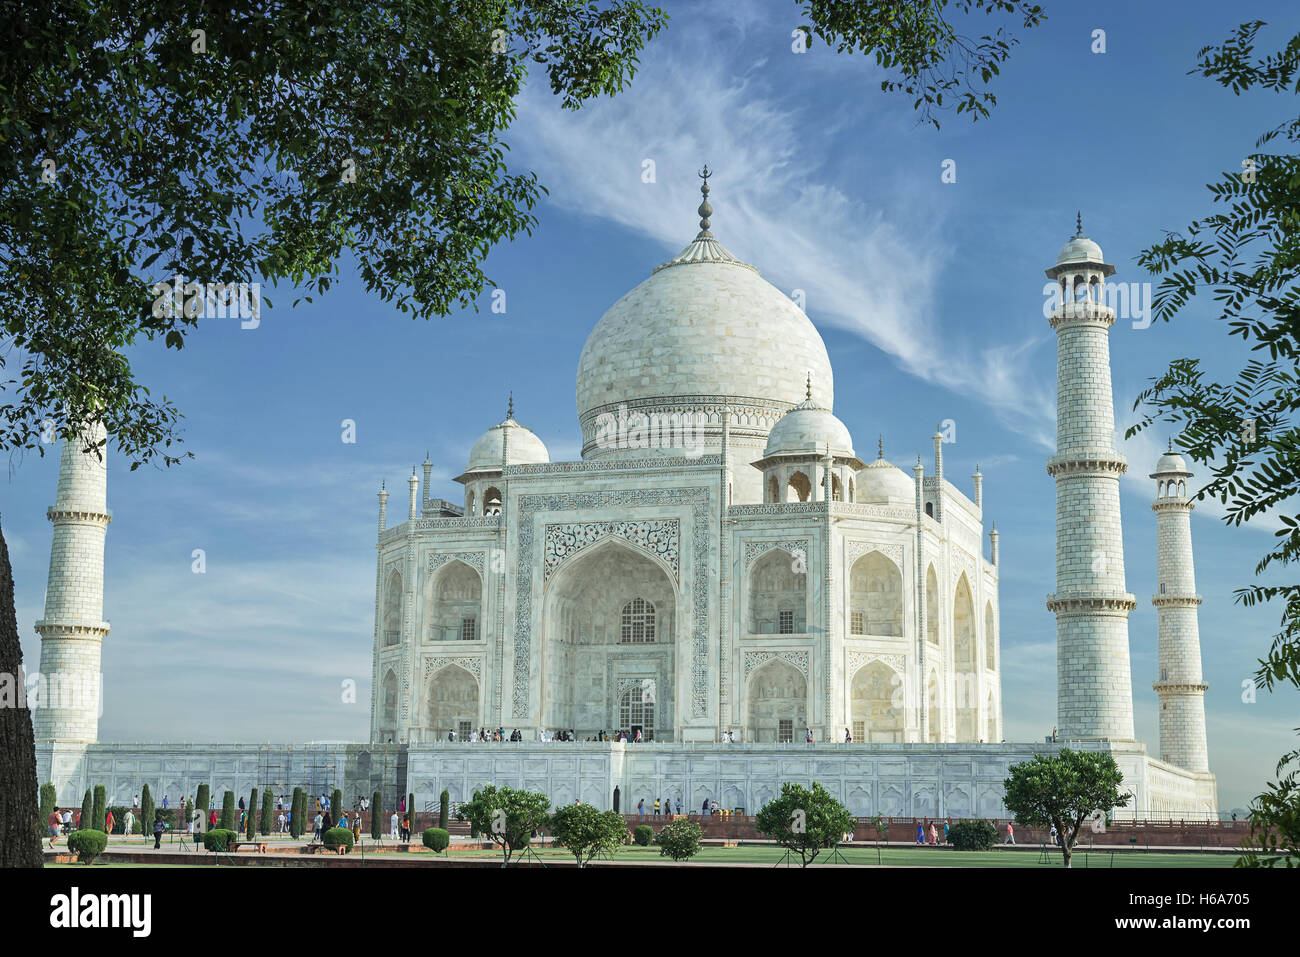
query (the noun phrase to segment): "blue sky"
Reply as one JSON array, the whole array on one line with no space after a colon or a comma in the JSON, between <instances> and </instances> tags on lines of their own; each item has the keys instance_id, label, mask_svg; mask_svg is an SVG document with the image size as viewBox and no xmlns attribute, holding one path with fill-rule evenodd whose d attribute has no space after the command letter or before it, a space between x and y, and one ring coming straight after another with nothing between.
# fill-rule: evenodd
<instances>
[{"instance_id":1,"label":"blue sky","mask_svg":"<svg viewBox=\"0 0 1300 957\"><path fill-rule=\"evenodd\" d=\"M517 418L544 438L555 461L579 455L573 379L583 342L603 311L695 235L699 165L713 165L714 235L785 292L801 288L836 369L836 410L865 456L882 432L887 457L905 467L925 451L937 420L954 419L957 441L945 448L945 473L965 490L977 460L985 475L985 511L1001 531L1001 615L1006 738L1039 741L1055 722L1055 623L1043 600L1053 588L1054 488L1043 467L1054 438L1055 339L1042 315L1044 271L1073 229L1076 209L1123 281L1146 281L1134 261L1139 249L1209 209L1205 184L1252 152L1257 134L1295 113L1294 100L1262 93L1240 98L1188 73L1199 49L1250 18L1270 21L1263 40L1275 49L1300 28L1300 12L1283 3L1045 4L1050 20L1023 37L994 87L999 102L991 118L975 123L946 114L940 132L918 124L906 98L879 93L879 72L866 58L790 49L797 9L792 1L663 3L673 20L642 56L642 71L623 95L563 114L541 83L527 89L509 139L514 168L536 170L549 191L535 235L492 252L487 272L506 295L505 315L469 311L430 323L409 320L366 294L349 267L324 300L290 309L291 291L278 289L257 330L213 319L191 336L181 354L146 345L131 356L141 379L179 405L193 461L168 471L110 463L106 612L104 740L359 741L367 736L377 488L387 478L398 517L404 514L405 478L428 451L435 465L432 495L460 501L459 475L473 440L504 415L507 391L514 390ZM1269 528L1225 529L1208 502L1193 517L1211 761L1224 807L1243 806L1294 742L1295 690L1242 701L1242 687L1276 627L1274 610L1239 608L1231 599L1270 542ZM1123 444L1131 469L1122 485L1128 589L1140 599L1130 625L1138 736L1156 749L1153 484L1147 476L1168 435L1162 431ZM12 456L3 502L27 664L35 669L51 535L44 511L53 500L58 456ZM1239 355L1204 302L1173 326L1117 322L1110 337L1118 421L1128 424L1134 395L1174 357L1205 356L1221 368ZM206 550L207 574L191 573L193 549ZM341 702L340 684L357 680L357 704ZM342 420L356 421L357 443L341 442ZM1093 30L1106 30L1106 53L1091 53ZM943 161L956 161L956 183L940 182ZM654 160L655 183L642 182L643 161Z\"/></svg>"}]
</instances>

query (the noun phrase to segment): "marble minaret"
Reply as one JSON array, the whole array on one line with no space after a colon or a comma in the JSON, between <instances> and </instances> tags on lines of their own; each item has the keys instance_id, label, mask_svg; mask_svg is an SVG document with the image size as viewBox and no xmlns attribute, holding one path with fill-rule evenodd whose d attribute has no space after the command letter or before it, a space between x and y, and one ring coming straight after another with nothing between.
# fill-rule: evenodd
<instances>
[{"instance_id":1,"label":"marble minaret","mask_svg":"<svg viewBox=\"0 0 1300 957\"><path fill-rule=\"evenodd\" d=\"M111 518L106 506L106 460L93 452L84 451L85 443L77 438L63 443L55 504L46 511L54 526L44 616L35 626L42 639L40 696L33 718L35 741L80 744L96 742L102 701L101 646L110 626L103 618L103 579L106 530ZM103 441L105 432L100 426L93 433L93 442Z\"/></svg>"},{"instance_id":2,"label":"marble minaret","mask_svg":"<svg viewBox=\"0 0 1300 957\"><path fill-rule=\"evenodd\" d=\"M1156 498L1152 506L1157 516L1157 593L1152 600L1158 615L1158 679L1153 686L1159 697L1160 759L1189 771L1209 771L1203 696L1208 687L1202 676L1198 615L1201 598L1196 594L1190 520L1193 503L1187 496L1187 481L1192 475L1185 463L1172 449L1160 457L1151 478L1157 481Z\"/></svg>"},{"instance_id":3,"label":"marble minaret","mask_svg":"<svg viewBox=\"0 0 1300 957\"><path fill-rule=\"evenodd\" d=\"M1114 418L1108 336L1116 315L1106 304L1104 282L1116 270L1104 262L1101 247L1083 235L1080 221L1076 234L1067 242L1046 275L1057 282L1058 302L1048 318L1058 337L1057 454L1048 460L1047 471L1055 478L1057 491L1056 590L1046 604L1057 616L1058 727L1063 740L1133 740L1134 728L1127 615L1137 604L1125 586L1118 482L1127 467L1125 458L1114 449Z\"/></svg>"}]
</instances>

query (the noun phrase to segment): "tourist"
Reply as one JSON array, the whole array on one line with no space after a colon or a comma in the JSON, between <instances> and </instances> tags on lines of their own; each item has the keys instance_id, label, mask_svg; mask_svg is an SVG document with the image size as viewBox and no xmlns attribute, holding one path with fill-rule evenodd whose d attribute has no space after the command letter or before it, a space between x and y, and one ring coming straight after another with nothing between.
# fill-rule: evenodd
<instances>
[{"instance_id":1,"label":"tourist","mask_svg":"<svg viewBox=\"0 0 1300 957\"><path fill-rule=\"evenodd\" d=\"M165 830L165 825L160 814L156 814L153 824L153 834L155 838L155 849L160 849L161 843L161 838Z\"/></svg>"},{"instance_id":2,"label":"tourist","mask_svg":"<svg viewBox=\"0 0 1300 957\"><path fill-rule=\"evenodd\" d=\"M326 810L323 815L322 828L322 837L325 832L333 828L334 824L330 811Z\"/></svg>"},{"instance_id":3,"label":"tourist","mask_svg":"<svg viewBox=\"0 0 1300 957\"><path fill-rule=\"evenodd\" d=\"M169 804L169 799L167 794L164 794L162 805L164 809L168 808ZM242 798L241 803L242 805Z\"/></svg>"},{"instance_id":4,"label":"tourist","mask_svg":"<svg viewBox=\"0 0 1300 957\"><path fill-rule=\"evenodd\" d=\"M681 809L681 800L679 797L675 802L675 813L680 816L682 812Z\"/></svg>"},{"instance_id":5,"label":"tourist","mask_svg":"<svg viewBox=\"0 0 1300 957\"><path fill-rule=\"evenodd\" d=\"M209 817L209 828L216 828L218 821L218 817L216 811L211 809Z\"/></svg>"},{"instance_id":6,"label":"tourist","mask_svg":"<svg viewBox=\"0 0 1300 957\"><path fill-rule=\"evenodd\" d=\"M658 817L660 814L660 800L656 797L653 802L653 816Z\"/></svg>"},{"instance_id":7,"label":"tourist","mask_svg":"<svg viewBox=\"0 0 1300 957\"><path fill-rule=\"evenodd\" d=\"M82 814L80 810L78 810L75 818L74 825L74 830L81 830L81 822Z\"/></svg>"},{"instance_id":8,"label":"tourist","mask_svg":"<svg viewBox=\"0 0 1300 957\"><path fill-rule=\"evenodd\" d=\"M946 845L949 841L949 834L950 822L945 820L945 822L943 833L943 843Z\"/></svg>"},{"instance_id":9,"label":"tourist","mask_svg":"<svg viewBox=\"0 0 1300 957\"><path fill-rule=\"evenodd\" d=\"M1016 842L1015 841L1013 827L1011 821L1008 821L1006 827L1006 836L1003 843L1014 846Z\"/></svg>"},{"instance_id":10,"label":"tourist","mask_svg":"<svg viewBox=\"0 0 1300 957\"><path fill-rule=\"evenodd\" d=\"M319 840L322 833L323 821L323 817L322 813L318 811L314 819L313 841Z\"/></svg>"},{"instance_id":11,"label":"tourist","mask_svg":"<svg viewBox=\"0 0 1300 957\"><path fill-rule=\"evenodd\" d=\"M644 799L640 799L638 803L638 814L641 818L645 816L645 804Z\"/></svg>"},{"instance_id":12,"label":"tourist","mask_svg":"<svg viewBox=\"0 0 1300 957\"><path fill-rule=\"evenodd\" d=\"M701 815L708 815L709 811L709 802L707 798L705 798L702 804L701 809Z\"/></svg>"},{"instance_id":13,"label":"tourist","mask_svg":"<svg viewBox=\"0 0 1300 957\"><path fill-rule=\"evenodd\" d=\"M360 842L361 838L361 814L355 814L353 820L353 826L354 844Z\"/></svg>"},{"instance_id":14,"label":"tourist","mask_svg":"<svg viewBox=\"0 0 1300 957\"><path fill-rule=\"evenodd\" d=\"M933 846L938 846L937 834L937 830L934 822L931 822L929 828L929 843Z\"/></svg>"},{"instance_id":15,"label":"tourist","mask_svg":"<svg viewBox=\"0 0 1300 957\"><path fill-rule=\"evenodd\" d=\"M348 819L346 811L341 813L337 826L345 830L350 829L349 826Z\"/></svg>"},{"instance_id":16,"label":"tourist","mask_svg":"<svg viewBox=\"0 0 1300 957\"><path fill-rule=\"evenodd\" d=\"M61 831L62 819L60 814L56 808L51 813L47 822L48 830L48 843L52 849Z\"/></svg>"},{"instance_id":17,"label":"tourist","mask_svg":"<svg viewBox=\"0 0 1300 957\"><path fill-rule=\"evenodd\" d=\"M404 843L409 843L411 832L411 827L410 816L409 813L404 815L401 822L401 838Z\"/></svg>"},{"instance_id":18,"label":"tourist","mask_svg":"<svg viewBox=\"0 0 1300 957\"><path fill-rule=\"evenodd\" d=\"M917 827L916 844L921 845L925 843L924 825L922 823L918 823Z\"/></svg>"},{"instance_id":19,"label":"tourist","mask_svg":"<svg viewBox=\"0 0 1300 957\"><path fill-rule=\"evenodd\" d=\"M109 809L106 814L105 833L111 835L113 832L115 820L112 810Z\"/></svg>"},{"instance_id":20,"label":"tourist","mask_svg":"<svg viewBox=\"0 0 1300 957\"><path fill-rule=\"evenodd\" d=\"M133 835L135 821L133 811L128 808L123 821L123 830L125 835L129 836Z\"/></svg>"},{"instance_id":21,"label":"tourist","mask_svg":"<svg viewBox=\"0 0 1300 957\"><path fill-rule=\"evenodd\" d=\"M1055 844L1059 843L1057 837L1057 830L1055 824L1053 823L1050 828L1049 835L1049 842Z\"/></svg>"},{"instance_id":22,"label":"tourist","mask_svg":"<svg viewBox=\"0 0 1300 957\"><path fill-rule=\"evenodd\" d=\"M276 804L275 806L277 811L283 811L283 795L277 795L276 800Z\"/></svg>"},{"instance_id":23,"label":"tourist","mask_svg":"<svg viewBox=\"0 0 1300 957\"><path fill-rule=\"evenodd\" d=\"M133 796L133 802L132 807L135 808L140 806L140 798L138 793Z\"/></svg>"},{"instance_id":24,"label":"tourist","mask_svg":"<svg viewBox=\"0 0 1300 957\"><path fill-rule=\"evenodd\" d=\"M805 740L807 744L811 745L813 742L813 736L810 728L805 727Z\"/></svg>"},{"instance_id":25,"label":"tourist","mask_svg":"<svg viewBox=\"0 0 1300 957\"><path fill-rule=\"evenodd\" d=\"M852 743L852 736L850 732L849 728L845 728L844 743Z\"/></svg>"},{"instance_id":26,"label":"tourist","mask_svg":"<svg viewBox=\"0 0 1300 957\"><path fill-rule=\"evenodd\" d=\"M286 828L286 817L282 809L277 817L278 831L280 833L284 833Z\"/></svg>"},{"instance_id":27,"label":"tourist","mask_svg":"<svg viewBox=\"0 0 1300 957\"><path fill-rule=\"evenodd\" d=\"M390 832L393 839L397 839L399 836L399 819L398 815L395 811L391 816L390 821Z\"/></svg>"},{"instance_id":28,"label":"tourist","mask_svg":"<svg viewBox=\"0 0 1300 957\"><path fill-rule=\"evenodd\" d=\"M65 835L72 830L72 818L71 811L67 809L64 810L62 820L63 830Z\"/></svg>"}]
</instances>

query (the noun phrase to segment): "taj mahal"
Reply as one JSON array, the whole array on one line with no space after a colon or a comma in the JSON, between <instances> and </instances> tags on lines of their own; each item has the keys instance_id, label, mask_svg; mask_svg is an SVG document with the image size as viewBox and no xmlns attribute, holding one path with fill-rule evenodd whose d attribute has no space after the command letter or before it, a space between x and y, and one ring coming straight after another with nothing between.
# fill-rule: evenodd
<instances>
[{"instance_id":1,"label":"taj mahal","mask_svg":"<svg viewBox=\"0 0 1300 957\"><path fill-rule=\"evenodd\" d=\"M433 493L429 458L409 476L405 520L392 522L386 484L378 494L370 741L364 743L152 745L97 741L98 699L35 711L39 779L54 781L64 802L103 782L112 801L148 782L156 794L288 787L416 795L422 806L446 787L456 802L488 782L545 791L557 805L580 799L601 808L657 797L756 811L786 780L819 781L858 815L1005 816L1001 786L1010 764L1067 746L1111 751L1134 798L1124 814L1148 817L1214 814L1218 805L1207 753L1186 463L1171 449L1152 471L1158 563L1159 748L1152 754L1134 735L1128 616L1137 599L1126 591L1118 483L1128 464L1116 449L1108 338L1115 317L1100 290L1114 269L1079 224L1046 272L1062 294L1048 320L1058 340L1057 450L1045 465L1057 488L1057 562L1046 610L1057 620L1057 740L1005 742L997 528L983 512L983 475L945 475L943 427L921 441L926 457L894 465L876 435L866 455L834 410L834 374L823 339L800 307L714 238L706 167L698 235L612 306L595 325L577 362L576 399L582 458L557 462L512 407L473 444L452 502ZM42 638L41 672L97 675L110 628L102 619L106 469L72 444L63 449ZM467 742L481 726L520 732L518 741L484 746Z\"/></svg>"}]
</instances>

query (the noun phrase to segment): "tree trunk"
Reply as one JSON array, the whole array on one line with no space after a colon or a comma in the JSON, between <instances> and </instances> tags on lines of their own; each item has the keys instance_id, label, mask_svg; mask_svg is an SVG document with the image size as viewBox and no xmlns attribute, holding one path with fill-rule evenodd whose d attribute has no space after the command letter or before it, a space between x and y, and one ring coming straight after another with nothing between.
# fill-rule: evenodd
<instances>
[{"instance_id":1,"label":"tree trunk","mask_svg":"<svg viewBox=\"0 0 1300 957\"><path fill-rule=\"evenodd\" d=\"M0 774L0 868L43 867L38 808L38 789L33 731L30 712L24 702L24 707L0 707L0 765L6 773ZM23 681L22 654L16 618L12 572L6 543L0 530L0 674L11 676L17 682Z\"/></svg>"}]
</instances>

